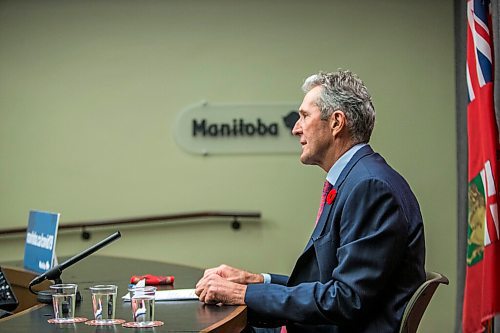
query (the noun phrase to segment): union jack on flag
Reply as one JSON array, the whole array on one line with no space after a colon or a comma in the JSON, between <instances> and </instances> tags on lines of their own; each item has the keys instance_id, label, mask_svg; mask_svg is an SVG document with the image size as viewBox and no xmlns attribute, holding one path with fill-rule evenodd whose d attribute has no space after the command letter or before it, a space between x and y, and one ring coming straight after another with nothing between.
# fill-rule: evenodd
<instances>
[{"instance_id":1,"label":"union jack on flag","mask_svg":"<svg viewBox=\"0 0 500 333\"><path fill-rule=\"evenodd\" d=\"M500 312L500 288L497 283L500 279L500 254L498 204L498 170L497 153L499 149L499 140L493 100L493 51L491 9L489 0L467 0L467 47L466 76L468 96L467 116L469 157L468 166L468 219L467 242L467 262L462 324L465 333L482 333L486 324L494 315Z\"/></svg>"},{"instance_id":2,"label":"union jack on flag","mask_svg":"<svg viewBox=\"0 0 500 333\"><path fill-rule=\"evenodd\" d=\"M467 58L466 69L469 103L475 99L475 91L486 84L493 82L492 71L492 64L493 60L492 51L492 38L490 33L491 21L490 8L491 4L487 1L467 1L468 36L470 32L471 40L467 42L472 44L467 51Z\"/></svg>"}]
</instances>

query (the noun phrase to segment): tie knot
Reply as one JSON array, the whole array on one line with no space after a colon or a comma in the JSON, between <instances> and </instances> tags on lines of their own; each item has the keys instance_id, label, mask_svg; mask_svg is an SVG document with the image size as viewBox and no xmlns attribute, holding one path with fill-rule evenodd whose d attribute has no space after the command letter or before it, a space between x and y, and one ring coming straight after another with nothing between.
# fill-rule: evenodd
<instances>
[{"instance_id":1,"label":"tie knot","mask_svg":"<svg viewBox=\"0 0 500 333\"><path fill-rule=\"evenodd\" d=\"M323 191L323 197L327 197L326 196L331 189L332 189L333 186L327 179L324 184Z\"/></svg>"}]
</instances>

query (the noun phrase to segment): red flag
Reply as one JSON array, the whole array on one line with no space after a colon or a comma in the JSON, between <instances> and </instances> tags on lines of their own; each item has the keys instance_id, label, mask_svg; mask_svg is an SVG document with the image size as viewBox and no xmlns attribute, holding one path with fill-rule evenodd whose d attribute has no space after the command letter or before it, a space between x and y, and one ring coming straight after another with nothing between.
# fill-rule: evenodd
<instances>
[{"instance_id":1,"label":"red flag","mask_svg":"<svg viewBox=\"0 0 500 333\"><path fill-rule=\"evenodd\" d=\"M468 221L467 244L467 262L462 324L464 333L482 333L487 321L500 311L500 289L497 285L500 280L500 253L498 207L498 174L497 152L500 147L493 102L493 56L492 29L490 2L483 0L467 0L467 60L466 69L469 103L467 109L469 159L468 166Z\"/></svg>"}]
</instances>

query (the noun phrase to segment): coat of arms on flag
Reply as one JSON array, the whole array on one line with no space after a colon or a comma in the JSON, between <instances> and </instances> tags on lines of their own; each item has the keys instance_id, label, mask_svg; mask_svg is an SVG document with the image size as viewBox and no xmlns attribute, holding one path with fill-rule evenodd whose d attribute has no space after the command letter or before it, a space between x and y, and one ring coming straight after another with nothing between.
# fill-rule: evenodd
<instances>
[{"instance_id":1,"label":"coat of arms on flag","mask_svg":"<svg viewBox=\"0 0 500 333\"><path fill-rule=\"evenodd\" d=\"M484 245L484 223L486 216L486 211L484 193L484 185L480 176L478 175L469 183L468 190L468 218L467 241L467 266L473 265L483 259Z\"/></svg>"}]
</instances>

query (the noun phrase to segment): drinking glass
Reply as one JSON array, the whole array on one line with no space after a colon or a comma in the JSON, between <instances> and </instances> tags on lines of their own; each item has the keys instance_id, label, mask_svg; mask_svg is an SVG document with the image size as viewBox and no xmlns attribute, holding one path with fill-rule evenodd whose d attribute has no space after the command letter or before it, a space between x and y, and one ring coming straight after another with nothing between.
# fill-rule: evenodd
<instances>
[{"instance_id":1,"label":"drinking glass","mask_svg":"<svg viewBox=\"0 0 500 333\"><path fill-rule=\"evenodd\" d=\"M156 287L148 286L143 287L137 287L129 289L130 297L133 319L137 327L144 326L149 326L154 325L155 303L155 297Z\"/></svg>"},{"instance_id":2,"label":"drinking glass","mask_svg":"<svg viewBox=\"0 0 500 333\"><path fill-rule=\"evenodd\" d=\"M49 287L54 291L52 297L53 299L54 317L53 323L70 323L74 322L74 318L76 298L77 284L56 284Z\"/></svg>"},{"instance_id":3,"label":"drinking glass","mask_svg":"<svg viewBox=\"0 0 500 333\"><path fill-rule=\"evenodd\" d=\"M117 291L117 285L96 285L89 288L91 292L92 302L92 306L94 317L94 323L98 325L102 325L111 324L115 323L115 314Z\"/></svg>"}]
</instances>

